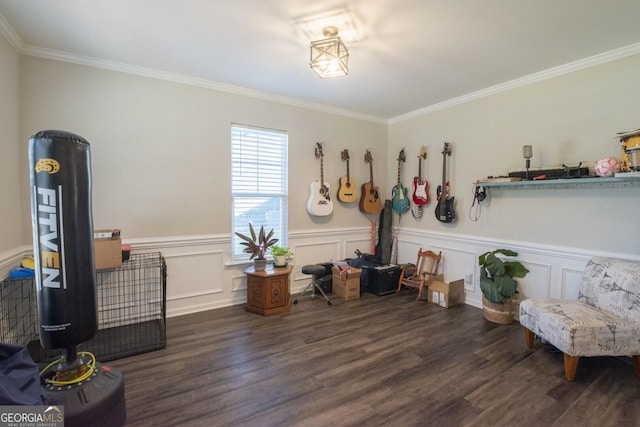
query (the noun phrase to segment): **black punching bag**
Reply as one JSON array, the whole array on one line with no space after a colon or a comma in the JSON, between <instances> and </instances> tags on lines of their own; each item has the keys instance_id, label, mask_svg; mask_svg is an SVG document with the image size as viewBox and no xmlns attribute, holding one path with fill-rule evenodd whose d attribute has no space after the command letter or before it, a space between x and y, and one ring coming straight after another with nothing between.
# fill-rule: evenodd
<instances>
[{"instance_id":1,"label":"black punching bag","mask_svg":"<svg viewBox=\"0 0 640 427\"><path fill-rule=\"evenodd\" d=\"M97 332L97 323L91 194L90 145L84 138L64 131L46 130L34 134L29 141L30 180L31 188L31 206L38 314L40 326L40 341L45 349L69 348L88 340Z\"/></svg>"}]
</instances>

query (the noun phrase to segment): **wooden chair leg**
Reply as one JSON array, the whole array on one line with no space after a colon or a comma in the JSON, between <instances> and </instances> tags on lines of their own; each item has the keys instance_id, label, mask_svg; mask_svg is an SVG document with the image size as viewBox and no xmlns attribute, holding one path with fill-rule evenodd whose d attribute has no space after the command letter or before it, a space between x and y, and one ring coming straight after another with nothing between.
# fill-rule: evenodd
<instances>
[{"instance_id":1,"label":"wooden chair leg","mask_svg":"<svg viewBox=\"0 0 640 427\"><path fill-rule=\"evenodd\" d=\"M578 364L579 358L578 356L570 356L565 353L564 358L565 376L568 381L574 381Z\"/></svg>"},{"instance_id":2,"label":"wooden chair leg","mask_svg":"<svg viewBox=\"0 0 640 427\"><path fill-rule=\"evenodd\" d=\"M640 378L640 355L634 355L633 357L634 369L635 375Z\"/></svg>"},{"instance_id":3,"label":"wooden chair leg","mask_svg":"<svg viewBox=\"0 0 640 427\"><path fill-rule=\"evenodd\" d=\"M404 269L401 269L400 277L398 281L398 287L396 293L399 293L402 287L403 283L404 273Z\"/></svg>"},{"instance_id":4,"label":"wooden chair leg","mask_svg":"<svg viewBox=\"0 0 640 427\"><path fill-rule=\"evenodd\" d=\"M422 295L424 287L424 286L422 283L419 287L418 296L417 295L417 300L421 300Z\"/></svg>"},{"instance_id":5,"label":"wooden chair leg","mask_svg":"<svg viewBox=\"0 0 640 427\"><path fill-rule=\"evenodd\" d=\"M528 348L532 349L534 344L535 335L532 331L527 328L524 328L524 331L526 342Z\"/></svg>"}]
</instances>

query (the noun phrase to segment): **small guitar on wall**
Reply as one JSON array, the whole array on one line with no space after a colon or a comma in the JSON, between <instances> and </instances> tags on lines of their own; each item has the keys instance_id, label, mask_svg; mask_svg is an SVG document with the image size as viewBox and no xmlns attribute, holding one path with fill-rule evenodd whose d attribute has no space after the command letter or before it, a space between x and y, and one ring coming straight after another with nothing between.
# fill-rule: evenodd
<instances>
[{"instance_id":1,"label":"small guitar on wall","mask_svg":"<svg viewBox=\"0 0 640 427\"><path fill-rule=\"evenodd\" d=\"M421 146L420 151L418 155L419 162L418 163L418 176L414 177L413 182L413 200L414 204L419 206L424 205L429 203L428 186L429 184L427 180L422 181L422 162L426 157L426 151L424 146Z\"/></svg>"},{"instance_id":2,"label":"small guitar on wall","mask_svg":"<svg viewBox=\"0 0 640 427\"><path fill-rule=\"evenodd\" d=\"M362 185L362 193L359 205L360 210L364 213L375 214L379 213L383 208L381 200L379 198L378 187L374 185L373 176L373 157L368 149L365 154L365 162L369 163L370 173L370 181Z\"/></svg>"},{"instance_id":3,"label":"small guitar on wall","mask_svg":"<svg viewBox=\"0 0 640 427\"><path fill-rule=\"evenodd\" d=\"M445 223L451 223L455 218L455 214L453 206L455 198L449 195L449 184L446 180L446 162L447 156L451 156L451 150L450 143L445 142L443 152L442 150L443 158L443 166L442 185L437 186L437 193L438 203L435 209L435 215L438 220Z\"/></svg>"},{"instance_id":4,"label":"small guitar on wall","mask_svg":"<svg viewBox=\"0 0 640 427\"><path fill-rule=\"evenodd\" d=\"M307 204L307 210L310 215L319 216L327 216L331 214L333 210L333 203L330 194L330 188L328 183L324 181L323 168L323 160L322 143L316 142L315 157L320 159L320 180L313 181L310 185L310 195Z\"/></svg>"},{"instance_id":5,"label":"small guitar on wall","mask_svg":"<svg viewBox=\"0 0 640 427\"><path fill-rule=\"evenodd\" d=\"M355 202L357 199L355 180L354 178L350 176L349 161L349 153L347 149L346 149L341 152L341 157L343 161L346 161L346 176L341 177L339 180L340 188L339 186L337 197L341 202L348 203Z\"/></svg>"},{"instance_id":6,"label":"small guitar on wall","mask_svg":"<svg viewBox=\"0 0 640 427\"><path fill-rule=\"evenodd\" d=\"M409 200L407 196L407 189L401 185L401 164L406 161L405 155L404 148L399 152L398 163L398 172L397 185L393 187L392 194L392 208L395 212L402 213L406 212L409 208Z\"/></svg>"}]
</instances>

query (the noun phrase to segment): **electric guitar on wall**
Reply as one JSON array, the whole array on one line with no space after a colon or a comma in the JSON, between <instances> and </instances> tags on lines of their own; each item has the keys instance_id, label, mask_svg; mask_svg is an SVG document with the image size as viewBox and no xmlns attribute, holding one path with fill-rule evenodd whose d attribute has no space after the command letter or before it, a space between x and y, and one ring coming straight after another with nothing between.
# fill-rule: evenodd
<instances>
[{"instance_id":1,"label":"electric guitar on wall","mask_svg":"<svg viewBox=\"0 0 640 427\"><path fill-rule=\"evenodd\" d=\"M341 157L343 161L346 161L346 176L341 177L339 180L340 185L337 196L340 201L347 203L353 202L357 200L357 197L355 183L355 179L350 176L349 167L349 153L347 149L346 149L341 152Z\"/></svg>"},{"instance_id":2,"label":"electric guitar on wall","mask_svg":"<svg viewBox=\"0 0 640 427\"><path fill-rule=\"evenodd\" d=\"M368 149L365 154L365 162L369 163L370 173L370 181L362 185L362 193L359 205L360 210L364 213L375 214L379 213L383 208L378 192L378 187L374 185L373 176L373 167L372 169L373 160L372 155Z\"/></svg>"},{"instance_id":3,"label":"electric guitar on wall","mask_svg":"<svg viewBox=\"0 0 640 427\"><path fill-rule=\"evenodd\" d=\"M453 206L455 198L449 195L449 184L446 180L446 160L447 156L451 156L451 148L449 143L445 141L443 152L442 150L443 158L443 166L442 185L437 186L437 193L438 203L435 209L435 215L438 220L445 223L451 223L455 218L455 214Z\"/></svg>"},{"instance_id":4,"label":"electric guitar on wall","mask_svg":"<svg viewBox=\"0 0 640 427\"><path fill-rule=\"evenodd\" d=\"M414 177L413 182L413 200L414 204L421 206L429 203L428 186L429 184L427 180L422 181L422 162L426 157L426 151L424 146L421 146L420 151L418 155L419 163L418 172L418 176Z\"/></svg>"},{"instance_id":5,"label":"electric guitar on wall","mask_svg":"<svg viewBox=\"0 0 640 427\"><path fill-rule=\"evenodd\" d=\"M331 214L333 210L333 203L331 199L329 184L324 181L323 168L323 160L322 143L316 142L315 157L320 159L320 180L313 181L310 185L310 195L307 204L307 210L310 215L317 216L327 216Z\"/></svg>"},{"instance_id":6,"label":"electric guitar on wall","mask_svg":"<svg viewBox=\"0 0 640 427\"><path fill-rule=\"evenodd\" d=\"M409 208L409 200L407 196L407 189L401 185L401 164L406 161L405 155L404 148L399 152L398 163L398 174L397 185L393 187L392 194L392 209L398 213L402 213L406 212Z\"/></svg>"}]
</instances>

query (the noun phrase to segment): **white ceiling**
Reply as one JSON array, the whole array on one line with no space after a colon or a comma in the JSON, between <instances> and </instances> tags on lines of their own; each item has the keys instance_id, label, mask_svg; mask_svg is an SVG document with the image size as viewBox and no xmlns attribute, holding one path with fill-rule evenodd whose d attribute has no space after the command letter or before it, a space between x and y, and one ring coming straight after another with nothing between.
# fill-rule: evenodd
<instances>
[{"instance_id":1,"label":"white ceiling","mask_svg":"<svg viewBox=\"0 0 640 427\"><path fill-rule=\"evenodd\" d=\"M590 57L608 58L640 52L640 0L345 0L339 1L255 0L0 0L0 30L22 54L41 56L208 85L214 87L351 113L375 120L391 119L440 103ZM350 52L350 75L322 81L309 67L309 41L322 38L322 27L327 24L337 25Z\"/></svg>"}]
</instances>

